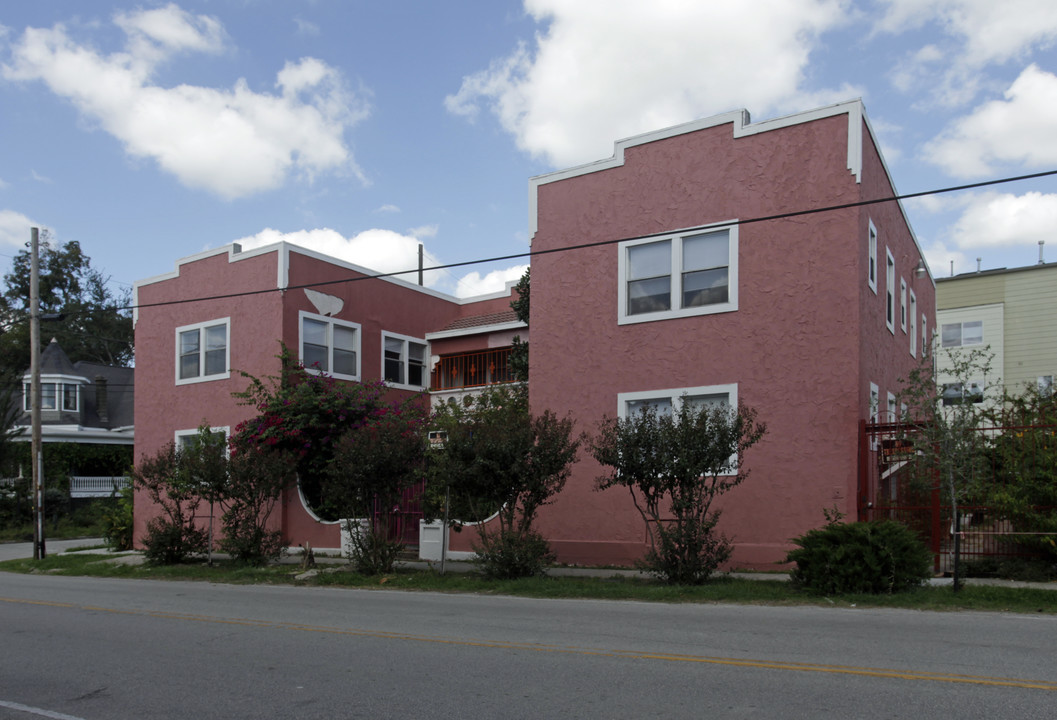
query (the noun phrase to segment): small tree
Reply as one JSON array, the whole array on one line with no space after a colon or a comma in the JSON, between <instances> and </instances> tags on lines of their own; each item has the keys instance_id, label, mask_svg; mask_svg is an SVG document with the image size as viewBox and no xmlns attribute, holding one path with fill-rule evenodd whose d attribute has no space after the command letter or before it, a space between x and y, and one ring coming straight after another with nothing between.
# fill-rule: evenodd
<instances>
[{"instance_id":1,"label":"small tree","mask_svg":"<svg viewBox=\"0 0 1057 720\"><path fill-rule=\"evenodd\" d=\"M148 521L144 541L146 559L150 562L160 564L174 564L184 561L189 555L206 551L207 539L205 531L196 526L194 518L201 501L200 488L190 477L180 469L180 454L174 443L170 443L154 455L145 457L132 469L132 480L137 490L141 490L161 510L161 514Z\"/></svg>"},{"instance_id":2,"label":"small tree","mask_svg":"<svg viewBox=\"0 0 1057 720\"><path fill-rule=\"evenodd\" d=\"M995 438L989 451L995 470L995 481L987 490L987 501L1020 532L1033 533L1019 538L1019 544L1048 557L1051 561L1057 557L1057 397L1050 391L1033 387L1018 395L1008 394L1003 398L1003 414L994 420L1005 428L1002 435Z\"/></svg>"},{"instance_id":3,"label":"small tree","mask_svg":"<svg viewBox=\"0 0 1057 720\"><path fill-rule=\"evenodd\" d=\"M279 500L283 489L296 481L296 462L288 451L268 449L256 444L246 442L237 430L230 443L230 457L227 461L226 485L221 502L223 509L222 522L224 533L219 546L237 561L259 565L278 559L285 551L281 530L269 528L269 518Z\"/></svg>"},{"instance_id":4,"label":"small tree","mask_svg":"<svg viewBox=\"0 0 1057 720\"><path fill-rule=\"evenodd\" d=\"M625 419L604 418L592 448L593 457L611 470L597 479L600 491L619 485L627 488L646 525L650 546L644 560L645 567L671 584L701 584L733 553L730 540L716 532L720 511L711 509L714 499L742 483L749 474L742 464L744 452L762 438L767 426L756 421L756 411L741 404L735 411L726 406L696 407L684 396L674 414L661 414L649 406Z\"/></svg>"},{"instance_id":5,"label":"small tree","mask_svg":"<svg viewBox=\"0 0 1057 720\"><path fill-rule=\"evenodd\" d=\"M239 427L246 443L289 452L295 461L299 483L306 499L316 514L325 519L341 520L342 510L338 499L326 491L336 442L350 428L362 424L371 413L386 406L384 398L388 388L382 383L348 383L337 380L323 373L310 374L292 358L285 346L280 354L281 368L280 375L262 380L243 373L251 382L247 390L236 395L243 403L255 406L259 414Z\"/></svg>"},{"instance_id":6,"label":"small tree","mask_svg":"<svg viewBox=\"0 0 1057 720\"><path fill-rule=\"evenodd\" d=\"M529 363L529 342L521 340L520 335L515 335L513 339L509 362L510 369L515 380L522 381L528 381ZM530 268L526 268L524 273L515 286L516 298L511 301L510 306L515 312L518 320L528 324L530 317Z\"/></svg>"},{"instance_id":7,"label":"small tree","mask_svg":"<svg viewBox=\"0 0 1057 720\"><path fill-rule=\"evenodd\" d=\"M498 386L456 402L449 402L436 410L433 420L434 427L448 432L444 448L430 455L429 479L437 487L449 487L456 502L479 518L495 512L498 528L494 529L484 523L478 525L478 543L475 547L485 573L494 577L518 577L540 573L553 557L548 544L532 527L539 508L551 502L564 486L583 439L573 433L574 422L569 418L559 419L551 410L535 417L529 412L527 387L523 386Z\"/></svg>"},{"instance_id":8,"label":"small tree","mask_svg":"<svg viewBox=\"0 0 1057 720\"><path fill-rule=\"evenodd\" d=\"M931 362L923 362L904 379L899 399L907 408L907 419L912 423L907 436L919 460L918 467L925 470L924 481L942 489L951 507L954 529L953 589L960 590L960 508L973 494L981 491L980 481L987 476L987 460L979 429L985 424L989 410L983 398L983 389L988 383L995 384L996 380L990 376L992 355L985 350L941 350L944 370L938 379Z\"/></svg>"},{"instance_id":9,"label":"small tree","mask_svg":"<svg viewBox=\"0 0 1057 720\"><path fill-rule=\"evenodd\" d=\"M424 474L424 433L429 415L421 398L415 397L403 402L394 403L376 408L347 429L336 442L326 484L327 495L340 507L347 518L368 518L368 527L365 533L359 527L349 528L352 541L351 558L361 572L372 574L390 572L403 543L392 538L389 525L392 508L399 505L405 492L422 479Z\"/></svg>"}]
</instances>

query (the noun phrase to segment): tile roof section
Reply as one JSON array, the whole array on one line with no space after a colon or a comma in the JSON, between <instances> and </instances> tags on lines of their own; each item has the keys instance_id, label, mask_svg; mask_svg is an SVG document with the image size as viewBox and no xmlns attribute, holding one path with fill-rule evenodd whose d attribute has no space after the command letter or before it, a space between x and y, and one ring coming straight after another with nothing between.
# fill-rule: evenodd
<instances>
[{"instance_id":1,"label":"tile roof section","mask_svg":"<svg viewBox=\"0 0 1057 720\"><path fill-rule=\"evenodd\" d=\"M441 332L455 330L518 322L517 313L512 310L480 315L470 316L458 319L454 321L442 329Z\"/></svg>"}]
</instances>

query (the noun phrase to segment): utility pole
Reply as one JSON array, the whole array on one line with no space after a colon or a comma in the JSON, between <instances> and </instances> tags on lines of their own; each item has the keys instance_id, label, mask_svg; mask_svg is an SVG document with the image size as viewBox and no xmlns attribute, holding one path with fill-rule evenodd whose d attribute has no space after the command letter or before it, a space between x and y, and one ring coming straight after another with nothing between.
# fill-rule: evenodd
<instances>
[{"instance_id":1,"label":"utility pole","mask_svg":"<svg viewBox=\"0 0 1057 720\"><path fill-rule=\"evenodd\" d=\"M34 226L31 230L30 324L31 362L31 405L32 445L31 450L34 508L34 560L43 560L46 556L44 531L43 494L43 486L41 410L42 394L40 378L40 325L39 302L39 230Z\"/></svg>"}]
</instances>

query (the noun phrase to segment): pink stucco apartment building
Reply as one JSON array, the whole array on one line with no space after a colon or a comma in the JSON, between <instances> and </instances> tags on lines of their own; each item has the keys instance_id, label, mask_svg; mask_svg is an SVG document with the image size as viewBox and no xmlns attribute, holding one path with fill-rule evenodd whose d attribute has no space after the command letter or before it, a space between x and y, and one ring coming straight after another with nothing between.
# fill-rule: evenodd
<instances>
[{"instance_id":1,"label":"pink stucco apartment building","mask_svg":"<svg viewBox=\"0 0 1057 720\"><path fill-rule=\"evenodd\" d=\"M665 409L683 401L745 403L756 408L770 432L746 457L751 477L722 500L721 530L735 539L734 565L764 568L783 559L793 537L823 522L823 508L835 508L855 518L861 421L894 413L899 380L922 360L935 315L935 285L899 202L870 203L896 194L859 100L778 119L753 124L744 110L618 141L612 158L530 179L532 292L530 405L575 418L579 429L593 433L601 417L625 415L648 403ZM435 401L480 384L510 381L504 360L513 334L528 335L509 309L510 293L462 301L399 280L375 278L327 283L366 276L370 271L284 244L247 252L231 247L185 259L172 274L137 283L137 458L205 423L232 428L250 412L230 399L230 391L245 385L233 370L273 374L280 339L307 361L324 356L337 376L352 380L385 378L386 347L423 385L395 384L396 392L414 392L429 382ZM562 493L539 513L539 528L565 563L632 563L645 549L646 531L626 491L594 489L601 470L585 452ZM292 488L275 520L291 545L337 546L338 527L315 520ZM261 293L176 304L166 303L240 291ZM466 551L470 532L452 534L451 549ZM137 534L152 510L137 499Z\"/></svg>"}]
</instances>

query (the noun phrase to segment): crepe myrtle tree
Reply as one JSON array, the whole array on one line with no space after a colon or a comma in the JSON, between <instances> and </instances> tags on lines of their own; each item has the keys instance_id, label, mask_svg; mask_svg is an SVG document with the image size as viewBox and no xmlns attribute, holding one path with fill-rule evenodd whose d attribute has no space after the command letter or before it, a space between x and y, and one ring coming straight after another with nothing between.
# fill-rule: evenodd
<instances>
[{"instance_id":1,"label":"crepe myrtle tree","mask_svg":"<svg viewBox=\"0 0 1057 720\"><path fill-rule=\"evenodd\" d=\"M429 416L428 401L419 396L374 407L345 428L336 441L324 488L327 496L340 507L345 518L367 518L366 528L359 526L350 528L350 558L361 573L372 574L391 572L397 556L404 546L401 540L394 539L391 526L392 509L400 504L405 494L424 478L425 437Z\"/></svg>"},{"instance_id":2,"label":"crepe myrtle tree","mask_svg":"<svg viewBox=\"0 0 1057 720\"><path fill-rule=\"evenodd\" d=\"M670 584L699 584L705 582L720 564L729 559L733 549L730 540L715 530L721 511L712 509L713 500L742 483L749 475L743 464L744 452L757 443L767 431L754 409L741 404L735 409L727 406L696 406L684 395L673 413L661 413L649 406L625 418L604 418L590 452L608 471L596 480L599 491L619 486L627 488L646 526L650 544L643 561L644 567Z\"/></svg>"},{"instance_id":3,"label":"crepe myrtle tree","mask_svg":"<svg viewBox=\"0 0 1057 720\"><path fill-rule=\"evenodd\" d=\"M572 418L559 418L549 410L534 416L529 410L527 386L519 385L494 387L444 404L435 410L430 427L447 433L443 448L430 453L428 468L432 502L426 505L426 514L440 516L444 488L449 489L453 506L464 510L472 516L459 519L482 519L494 514L494 522L477 524L478 539L474 546L482 570L491 577L512 578L539 574L554 557L546 540L533 527L538 511L563 489L584 437L575 433Z\"/></svg>"},{"instance_id":4,"label":"crepe myrtle tree","mask_svg":"<svg viewBox=\"0 0 1057 720\"><path fill-rule=\"evenodd\" d=\"M990 474L984 439L980 429L986 423L990 411L983 395L983 388L1000 384L991 372L992 353L988 350L940 349L936 357L923 361L904 378L897 400L907 407L903 431L917 458L918 482L927 487L938 487L950 505L954 528L953 591L961 589L960 567L961 509L973 497L984 492L984 479ZM932 362L941 357L944 361L942 374L937 375Z\"/></svg>"}]
</instances>

